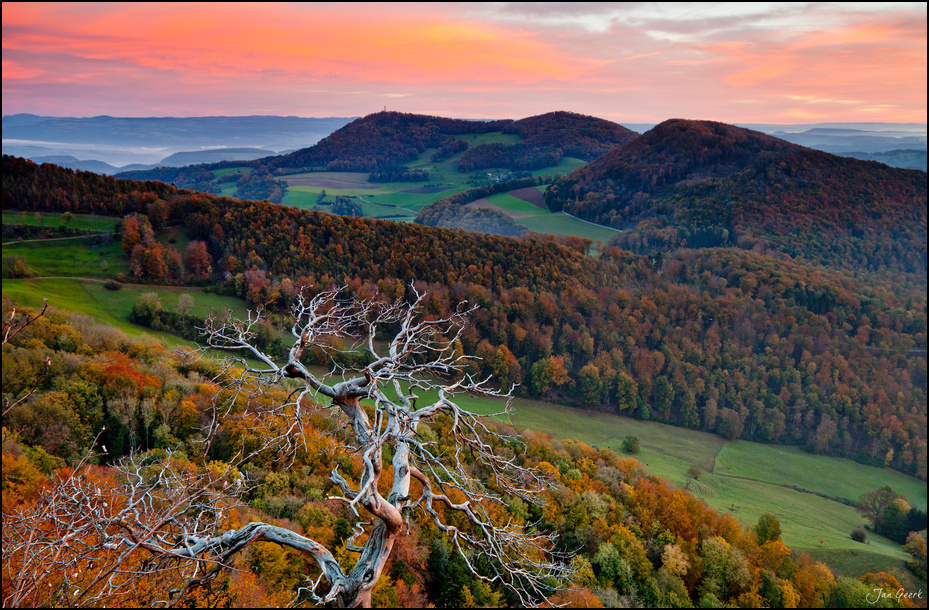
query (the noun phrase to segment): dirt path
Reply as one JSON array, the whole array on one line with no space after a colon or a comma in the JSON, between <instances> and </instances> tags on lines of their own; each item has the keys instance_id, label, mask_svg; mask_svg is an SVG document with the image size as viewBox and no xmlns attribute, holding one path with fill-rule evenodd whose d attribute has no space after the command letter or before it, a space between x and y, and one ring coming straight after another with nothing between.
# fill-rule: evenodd
<instances>
[{"instance_id":1,"label":"dirt path","mask_svg":"<svg viewBox=\"0 0 929 610\"><path fill-rule=\"evenodd\" d=\"M44 238L25 240L21 240L0 244L2 247L13 246L24 243L55 241L73 239L82 239L91 236L102 235L107 233L97 233L73 236L54 238Z\"/></svg>"}]
</instances>

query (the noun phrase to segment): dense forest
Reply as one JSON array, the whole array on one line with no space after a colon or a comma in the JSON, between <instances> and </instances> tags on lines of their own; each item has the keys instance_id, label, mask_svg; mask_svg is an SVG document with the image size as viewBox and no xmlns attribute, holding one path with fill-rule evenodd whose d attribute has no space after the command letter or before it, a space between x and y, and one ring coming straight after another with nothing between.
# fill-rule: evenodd
<instances>
[{"instance_id":1,"label":"dense forest","mask_svg":"<svg viewBox=\"0 0 929 610\"><path fill-rule=\"evenodd\" d=\"M110 573L117 555L96 544L97 529L70 533L71 545L31 552L17 516L43 515L39 498L74 485L96 492L95 511L109 515L125 509L128 499L120 493L122 482L109 469L133 448L141 465L190 478L204 476L224 488L231 481L243 481L239 506L231 506L220 518L222 527L240 528L252 520L268 521L336 548L351 534L349 507L326 499L333 486L326 480L336 465L350 474L362 468L360 456L344 456L329 435L338 434L338 423L318 412L301 430L305 447L289 462L269 450L229 469L235 446L262 444L246 421L236 416L247 399L223 387L235 370L222 371L212 362L132 339L87 317L50 310L5 342L3 353L3 391L15 394L24 380L40 379L40 392L4 416L3 471L5 602L36 606L95 604L147 607L165 599L168 591L179 590L181 606L280 606L293 600L306 601L305 577L315 579L320 573L307 555L272 544L257 545L229 562L233 567L214 582L181 590L182 571L161 569L147 580L132 579L132 570L149 570L152 558L144 551L120 553L121 570L102 588L96 585ZM826 565L789 549L780 539L780 523L768 512L752 528L744 528L731 516L717 513L696 497L648 474L637 460L573 441L557 442L541 434L525 432L518 446L495 435L488 436L498 454L517 455L521 465L542 470L555 482L539 507L511 497L501 516L518 526L558 534L560 549L572 554L573 583L553 583L549 600L554 605L677 607L736 605L747 607L862 607L876 588L888 593L877 607L910 606L893 595L902 586L894 576L881 572L853 578L834 575ZM478 578L442 534L427 520L414 519L398 542L371 599L376 607L455 607L519 605L510 591ZM448 419L420 429L440 453L456 450ZM223 420L221 437L207 448L201 434L227 401L243 403ZM92 448L104 452L73 481L67 467ZM287 388L248 399L249 403L284 401ZM34 535L46 540L45 522L29 521ZM10 317L9 303L4 299L4 320ZM478 576L489 568L476 561ZM56 567L81 566L73 571Z\"/></svg>"},{"instance_id":2,"label":"dense forest","mask_svg":"<svg viewBox=\"0 0 929 610\"><path fill-rule=\"evenodd\" d=\"M587 256L590 240L529 234L517 239L347 217L181 191L157 182L131 182L3 157L3 209L89 212L130 218L120 236L127 253L134 260L132 280L159 283L194 281L245 299L248 305L279 313L286 311L297 292L346 284L358 295L403 298L411 281L428 293L427 314L443 315L464 301L481 306L462 339L465 352L479 355L479 370L529 396L716 432L725 437L801 445L813 452L846 456L926 478L926 281L863 280L758 252L731 248L684 249L654 256L639 255L605 246L598 257ZM159 243L153 232L168 225L183 225L199 251L191 258Z\"/></svg>"},{"instance_id":3,"label":"dense forest","mask_svg":"<svg viewBox=\"0 0 929 610\"><path fill-rule=\"evenodd\" d=\"M654 254L682 247L735 246L745 249L770 249L817 263L855 271L900 272L926 277L926 173L915 170L903 170L808 149L767 135L721 123L673 119L666 122L554 183L544 197L550 210L562 210L594 222L627 230L615 238L614 245L639 253Z\"/></svg>"}]
</instances>

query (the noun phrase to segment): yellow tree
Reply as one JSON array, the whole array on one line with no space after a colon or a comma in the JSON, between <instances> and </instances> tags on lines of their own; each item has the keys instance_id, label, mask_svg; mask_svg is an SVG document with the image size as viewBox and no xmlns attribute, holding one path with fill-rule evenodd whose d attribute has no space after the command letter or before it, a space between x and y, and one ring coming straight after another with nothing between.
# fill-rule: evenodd
<instances>
[{"instance_id":1,"label":"yellow tree","mask_svg":"<svg viewBox=\"0 0 929 610\"><path fill-rule=\"evenodd\" d=\"M346 607L368 606L396 542L411 516L418 515L449 537L468 567L482 579L509 587L528 606L552 594L552 583L571 575L570 563L553 552L554 538L506 520L504 498L539 504L551 484L548 478L492 451L499 433L455 400L461 393L500 397L500 393L468 373L469 360L455 348L471 310L463 308L444 318L423 319L419 314L424 296L412 288L412 303L360 300L332 290L313 297L299 295L293 308L292 346L280 362L254 344L261 315L254 312L245 320L210 318L203 329L206 350L225 349L242 356L228 360L218 378L226 381L219 395L230 399L203 431L207 444L222 428L225 419L233 416L248 426L263 445L237 461L268 450L291 456L307 436L310 420L324 410L343 423L331 432L338 445L362 464L350 478L335 468L330 477L340 500L356 518L344 552L282 526L256 521L228 530L229 509L235 504L242 478L232 466L219 473L214 464L205 464L199 474L174 462L161 465L134 457L123 461L116 496L105 500L97 484L80 475L70 476L38 505L42 515L25 513L4 524L4 554L15 547L25 556L37 546L30 525L39 517L50 525L41 533L41 548L60 563L61 574L71 574L81 564L64 550L77 540L106 567L69 604L78 605L101 600L99 590L126 586L150 573L184 575L180 586L163 587L160 602L175 603L194 588L213 580L241 552L257 542L269 542L302 552L318 566L319 577L306 583L305 591L312 601ZM334 365L327 376L316 372L305 361L311 347L327 349ZM297 388L283 404L263 399L285 380L296 380ZM444 431L441 444L433 444L417 433L426 423L437 423ZM350 358L334 352L332 337L357 340ZM337 557L346 553L355 558L353 567L344 570ZM483 558L480 574L472 560Z\"/></svg>"}]
</instances>

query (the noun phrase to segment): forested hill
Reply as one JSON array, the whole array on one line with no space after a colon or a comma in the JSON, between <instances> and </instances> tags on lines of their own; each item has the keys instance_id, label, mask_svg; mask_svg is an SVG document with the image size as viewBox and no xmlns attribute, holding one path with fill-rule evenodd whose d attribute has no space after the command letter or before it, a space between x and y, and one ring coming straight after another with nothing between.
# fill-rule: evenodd
<instances>
[{"instance_id":1,"label":"forested hill","mask_svg":"<svg viewBox=\"0 0 929 610\"><path fill-rule=\"evenodd\" d=\"M192 281L275 313L287 312L298 290L348 284L356 294L402 298L412 281L428 293L427 313L442 316L464 301L480 306L461 342L465 353L476 355L478 372L507 384L520 383L519 394L715 432L733 438L805 445L811 451L847 456L926 477L926 279L903 284L889 275L858 279L759 252L730 248L678 249L659 260L606 247L599 258L584 256L590 241L533 236L517 239L343 216L177 190L162 183L121 180L3 156L3 208L39 212L66 211L128 217L122 236L133 282L180 283ZM210 265L193 281L177 250L152 236L150 228L180 225L200 253L209 253Z\"/></svg>"},{"instance_id":2,"label":"forested hill","mask_svg":"<svg viewBox=\"0 0 929 610\"><path fill-rule=\"evenodd\" d=\"M915 170L904 170L809 149L754 131L716 122L672 119L603 156L552 185L545 195L548 207L616 228L629 229L615 242L621 247L650 255L680 247L737 246L749 249L771 249L819 263L846 268L926 274L926 173Z\"/></svg>"},{"instance_id":3,"label":"forested hill","mask_svg":"<svg viewBox=\"0 0 929 610\"><path fill-rule=\"evenodd\" d=\"M193 168L122 172L118 177L139 180L159 180L182 183L196 189L209 191L189 182L183 172L202 172L236 166L261 167L273 173L280 169L371 172L375 170L395 167L414 160L428 149L436 149L434 160L439 161L464 151L457 168L463 172L492 167L516 170L528 170L557 165L563 156L591 160L636 137L636 133L610 121L569 112L555 112L518 120L478 121L385 111L372 114L356 120L332 133L314 146L283 155L247 162L239 161L200 165ZM498 132L519 137L520 141L479 144L471 148L460 136Z\"/></svg>"},{"instance_id":4,"label":"forested hill","mask_svg":"<svg viewBox=\"0 0 929 610\"><path fill-rule=\"evenodd\" d=\"M438 148L454 141L453 135L474 134L502 131L512 120L488 121L476 121L385 111L368 115L340 128L313 146L284 155L264 158L257 161L209 164L197 167L209 170L232 166L262 166L272 172L280 168L314 170L369 172L377 168L394 166L412 161L428 148ZM139 180L164 179L164 172L152 171L123 172L119 177Z\"/></svg>"},{"instance_id":5,"label":"forested hill","mask_svg":"<svg viewBox=\"0 0 929 610\"><path fill-rule=\"evenodd\" d=\"M565 155L587 160L591 160L620 145L635 139L639 134L618 124L600 118L562 111L557 111L516 121L503 129L504 133L516 133L528 144L535 146L561 147Z\"/></svg>"},{"instance_id":6,"label":"forested hill","mask_svg":"<svg viewBox=\"0 0 929 610\"><path fill-rule=\"evenodd\" d=\"M269 162L270 169L283 168L323 168L333 171L371 171L378 168L401 164L414 160L428 148L437 148L454 140L453 135L486 133L500 131L513 121L475 121L386 111L365 116L334 132L314 146L275 158Z\"/></svg>"}]
</instances>

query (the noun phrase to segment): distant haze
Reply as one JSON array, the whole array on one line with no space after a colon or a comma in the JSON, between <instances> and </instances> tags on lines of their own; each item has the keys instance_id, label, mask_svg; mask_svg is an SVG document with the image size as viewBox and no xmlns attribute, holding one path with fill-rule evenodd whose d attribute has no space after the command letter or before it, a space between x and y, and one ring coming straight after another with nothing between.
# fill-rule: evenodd
<instances>
[{"instance_id":1,"label":"distant haze","mask_svg":"<svg viewBox=\"0 0 929 610\"><path fill-rule=\"evenodd\" d=\"M337 129L351 121L351 117L310 118L262 116L240 117L132 118L104 116L91 118L47 117L20 114L3 117L3 153L75 167L75 163L67 163L43 157L73 156L76 160L96 160L118 167L134 164L178 165L216 161L220 158L205 153L211 149L223 148L234 154L219 155L226 159L252 159L311 146ZM185 162L165 159L177 153L198 152L204 153L196 157L188 155Z\"/></svg>"},{"instance_id":2,"label":"distant haze","mask_svg":"<svg viewBox=\"0 0 929 610\"><path fill-rule=\"evenodd\" d=\"M3 117L3 153L28 158L38 163L48 162L71 168L107 174L165 166L174 167L225 160L253 160L309 147L354 119L345 117L313 118L261 116L241 117L132 118L120 117L75 118L71 117L43 117L22 114ZM797 144L833 153L881 161L892 165L926 170L927 128L925 124L893 123L832 123L783 125L753 123L740 126L774 135ZM655 126L647 123L628 123L624 126L642 134ZM878 154L889 151L909 151L903 159Z\"/></svg>"},{"instance_id":3,"label":"distant haze","mask_svg":"<svg viewBox=\"0 0 929 610\"><path fill-rule=\"evenodd\" d=\"M223 3L74 3L7 3L3 4L3 112L59 116L360 116L386 109L451 117L491 118L522 117L563 109L621 122L656 123L674 117L717 120L731 123L926 122L926 3Z\"/></svg>"}]
</instances>

